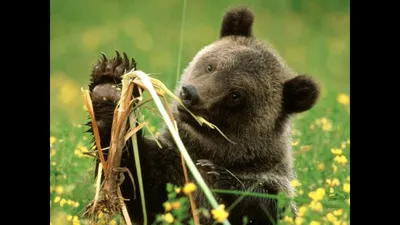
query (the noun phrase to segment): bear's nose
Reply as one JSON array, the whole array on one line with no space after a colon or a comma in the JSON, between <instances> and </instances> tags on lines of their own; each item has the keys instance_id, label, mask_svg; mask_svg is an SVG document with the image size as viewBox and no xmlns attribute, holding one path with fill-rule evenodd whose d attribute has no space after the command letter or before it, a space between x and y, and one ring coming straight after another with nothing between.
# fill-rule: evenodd
<instances>
[{"instance_id":1,"label":"bear's nose","mask_svg":"<svg viewBox=\"0 0 400 225\"><path fill-rule=\"evenodd\" d=\"M197 104L199 100L199 96L198 95L195 87L191 85L186 85L188 86L182 86L180 93L180 97L183 103L186 107L190 107Z\"/></svg>"}]
</instances>

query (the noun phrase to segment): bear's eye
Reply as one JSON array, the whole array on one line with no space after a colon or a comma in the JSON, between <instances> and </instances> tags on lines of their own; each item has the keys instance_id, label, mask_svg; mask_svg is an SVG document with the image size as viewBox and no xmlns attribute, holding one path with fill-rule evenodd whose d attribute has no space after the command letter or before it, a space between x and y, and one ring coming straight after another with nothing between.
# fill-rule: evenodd
<instances>
[{"instance_id":1,"label":"bear's eye","mask_svg":"<svg viewBox=\"0 0 400 225\"><path fill-rule=\"evenodd\" d=\"M226 106L232 109L234 108L238 108L240 106L244 106L242 105L246 104L246 92L242 90L235 90L231 92L226 96L225 101Z\"/></svg>"},{"instance_id":2,"label":"bear's eye","mask_svg":"<svg viewBox=\"0 0 400 225\"><path fill-rule=\"evenodd\" d=\"M241 96L240 92L236 92L238 91L234 92L231 94L231 99L234 101L239 101Z\"/></svg>"},{"instance_id":3,"label":"bear's eye","mask_svg":"<svg viewBox=\"0 0 400 225\"><path fill-rule=\"evenodd\" d=\"M212 72L212 68L213 69L211 65L209 63L207 66L207 72L210 72L208 73Z\"/></svg>"}]
</instances>

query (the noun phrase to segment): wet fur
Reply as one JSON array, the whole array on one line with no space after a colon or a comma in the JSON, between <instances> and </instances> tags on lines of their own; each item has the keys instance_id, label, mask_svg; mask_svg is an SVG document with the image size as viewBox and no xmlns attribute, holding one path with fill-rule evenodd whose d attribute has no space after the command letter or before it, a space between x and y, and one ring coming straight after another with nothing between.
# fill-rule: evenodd
<instances>
[{"instance_id":1,"label":"wet fur","mask_svg":"<svg viewBox=\"0 0 400 225\"><path fill-rule=\"evenodd\" d=\"M290 116L294 113L298 113L311 109L318 99L319 91L317 84L308 76L299 76L289 68L274 50L255 38L252 32L254 16L247 8L235 8L227 11L223 19L219 39L199 52L185 70L175 92L178 96L183 85L192 85L199 97L199 102L191 107L192 112L205 118L219 127L235 144L231 144L214 130L199 126L185 114L178 110L176 102L172 103L173 114L177 121L182 140L194 161L199 162L198 167L210 188L229 189L274 194L283 192L292 197L293 191L289 181L295 178L292 159L290 121ZM179 152L170 134L165 127L160 130L159 140L164 148L159 149L155 142L139 133L138 141L144 184L146 203L150 223L154 220L156 214L163 212L162 204L167 200L166 183L184 185L184 179ZM137 66L134 60L130 63L125 53L123 58L119 55L113 59L102 58L93 68L91 83L89 87L92 92L94 110L101 137L102 148L109 147L112 116L119 95L113 88L120 83L120 77L125 69L129 70ZM243 216L247 216L250 224L272 224L270 220L278 220L276 200L246 196L230 213L229 219L232 225L242 224ZM126 178L121 187L123 196L131 200L126 202L131 217L137 225L142 223L141 203L137 187L136 199L134 199L132 183ZM128 142L122 157L121 167L127 167L137 181L136 171L130 142ZM243 97L236 108L228 105L230 93L234 90L240 90ZM216 199L227 207L235 201L238 196L218 194ZM195 194L197 206L211 208L200 189ZM202 217L201 224L211 224L213 220ZM292 202L290 207L296 215L296 206ZM208 65L213 70L207 71Z\"/></svg>"}]
</instances>

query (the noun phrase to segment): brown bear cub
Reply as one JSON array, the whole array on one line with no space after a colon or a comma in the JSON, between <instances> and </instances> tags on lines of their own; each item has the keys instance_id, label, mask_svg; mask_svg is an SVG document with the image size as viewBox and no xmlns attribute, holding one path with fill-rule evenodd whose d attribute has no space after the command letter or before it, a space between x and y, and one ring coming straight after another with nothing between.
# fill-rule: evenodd
<instances>
[{"instance_id":1,"label":"brown bear cub","mask_svg":"<svg viewBox=\"0 0 400 225\"><path fill-rule=\"evenodd\" d=\"M191 156L211 189L225 189L274 194L284 193L292 197L293 191L290 182L295 176L292 159L290 117L295 113L307 111L313 107L319 96L319 88L316 82L306 75L298 75L289 68L272 48L259 41L253 34L252 29L254 15L246 8L233 8L226 12L223 18L219 39L199 51L185 70L176 91L185 105L195 114L204 118L218 127L233 143L229 142L216 131L200 125L183 110L176 102L172 103L173 114L176 120L181 138ZM154 221L156 214L164 212L162 204L167 200L166 183L184 186L184 178L180 154L168 130L163 127L158 138L162 148L151 138L146 138L142 132L138 132L138 143L148 217L150 222ZM101 138L101 145L104 149L110 145L110 135L113 113L120 96L119 90L114 86L121 83L121 75L137 66L135 60L129 61L125 52L121 58L118 52L114 59L109 59L104 55L93 68L90 90L95 114ZM276 200L256 197L245 197L230 211L228 219L234 225L243 224L243 217L247 217L248 224L274 224L281 217ZM122 194L126 200L127 208L134 223L142 224L143 219L138 185L134 196L133 185L128 178L121 185ZM122 157L121 167L127 167L137 181L136 170L130 141L128 142ZM228 207L240 196L228 194L215 194L217 201ZM197 207L211 208L202 191L198 190L194 193ZM201 224L212 224L214 219L201 217ZM294 202L289 206L296 213Z\"/></svg>"}]
</instances>

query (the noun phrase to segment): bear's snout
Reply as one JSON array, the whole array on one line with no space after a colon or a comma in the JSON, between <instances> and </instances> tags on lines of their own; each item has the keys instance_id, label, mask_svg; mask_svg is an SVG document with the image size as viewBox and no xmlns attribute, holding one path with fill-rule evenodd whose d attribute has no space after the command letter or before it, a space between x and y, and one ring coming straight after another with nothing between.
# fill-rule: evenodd
<instances>
[{"instance_id":1,"label":"bear's snout","mask_svg":"<svg viewBox=\"0 0 400 225\"><path fill-rule=\"evenodd\" d=\"M185 85L187 86L182 86L180 93L180 97L182 101L183 104L188 108L189 108L199 103L199 96L197 91L195 87L191 85Z\"/></svg>"}]
</instances>

